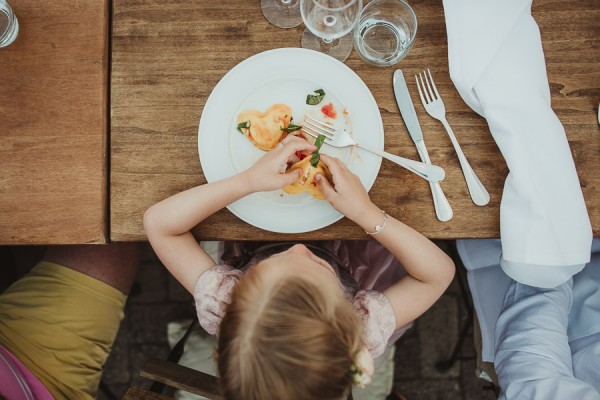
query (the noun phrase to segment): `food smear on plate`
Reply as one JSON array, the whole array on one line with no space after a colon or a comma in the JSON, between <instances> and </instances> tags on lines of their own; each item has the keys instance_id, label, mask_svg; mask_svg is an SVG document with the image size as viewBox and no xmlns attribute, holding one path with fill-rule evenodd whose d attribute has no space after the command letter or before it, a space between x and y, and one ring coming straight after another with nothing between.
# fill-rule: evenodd
<instances>
[{"instance_id":1,"label":"food smear on plate","mask_svg":"<svg viewBox=\"0 0 600 400\"><path fill-rule=\"evenodd\" d=\"M270 106L267 110L263 112L254 109L250 109L240 112L237 118L237 130L244 135L258 148L262 150L268 151L272 149L291 132L301 128L292 123L292 111L290 107L284 104L277 103Z\"/></svg>"},{"instance_id":2,"label":"food smear on plate","mask_svg":"<svg viewBox=\"0 0 600 400\"><path fill-rule=\"evenodd\" d=\"M327 117L332 119L336 119L337 117L337 112L334 106L331 102L321 107L321 112Z\"/></svg>"},{"instance_id":3,"label":"food smear on plate","mask_svg":"<svg viewBox=\"0 0 600 400\"><path fill-rule=\"evenodd\" d=\"M325 138L323 135L320 135L314 143L317 148L314 152L310 153L303 152L300 156L296 153L296 157L300 159L287 168L286 173L297 169L301 169L302 173L299 179L294 183L283 188L284 191L290 194L299 194L305 191L315 198L321 200L325 200L326 198L320 189L315 179L317 174L321 174L331 182L332 178L331 174L328 168L320 159L320 155L319 150Z\"/></svg>"}]
</instances>

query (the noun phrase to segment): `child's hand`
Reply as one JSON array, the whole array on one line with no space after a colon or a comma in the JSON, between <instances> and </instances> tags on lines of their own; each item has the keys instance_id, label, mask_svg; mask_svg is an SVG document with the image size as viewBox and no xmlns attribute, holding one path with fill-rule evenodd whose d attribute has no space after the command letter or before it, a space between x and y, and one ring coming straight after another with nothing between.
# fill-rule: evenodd
<instances>
[{"instance_id":1,"label":"child's hand","mask_svg":"<svg viewBox=\"0 0 600 400\"><path fill-rule=\"evenodd\" d=\"M244 172L247 180L250 185L252 192L268 191L282 188L295 182L300 178L301 170L300 168L285 174L287 164L290 159L296 152L303 151L313 151L317 148L304 139L288 136L277 147L270 151L257 161L254 165Z\"/></svg>"},{"instance_id":2,"label":"child's hand","mask_svg":"<svg viewBox=\"0 0 600 400\"><path fill-rule=\"evenodd\" d=\"M373 206L368 194L359 178L347 168L345 164L336 158L321 154L321 159L328 167L332 175L333 183L333 187L324 176L318 174L316 178L319 184L321 190L331 205L342 214L354 221L364 212L368 209Z\"/></svg>"}]
</instances>

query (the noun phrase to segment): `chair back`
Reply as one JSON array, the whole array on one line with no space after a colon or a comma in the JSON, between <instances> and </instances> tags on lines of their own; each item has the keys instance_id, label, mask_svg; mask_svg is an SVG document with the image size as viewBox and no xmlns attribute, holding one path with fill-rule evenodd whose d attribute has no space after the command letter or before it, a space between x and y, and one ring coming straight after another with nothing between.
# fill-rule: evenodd
<instances>
[{"instance_id":1,"label":"chair back","mask_svg":"<svg viewBox=\"0 0 600 400\"><path fill-rule=\"evenodd\" d=\"M185 391L202 396L210 400L223 400L224 398L219 393L218 378L213 376L169 361L161 360L151 360L145 363L140 373L142 377L147 378L153 381L150 390L135 386L130 387L123 398L123 400L171 400L173 397L163 393L165 387L168 387Z\"/></svg>"}]
</instances>

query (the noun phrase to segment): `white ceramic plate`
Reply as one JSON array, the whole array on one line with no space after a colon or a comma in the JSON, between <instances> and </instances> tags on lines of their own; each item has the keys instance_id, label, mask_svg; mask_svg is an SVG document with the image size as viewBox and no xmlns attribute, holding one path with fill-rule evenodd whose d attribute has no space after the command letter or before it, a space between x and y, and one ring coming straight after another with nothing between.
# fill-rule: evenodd
<instances>
[{"instance_id":1,"label":"white ceramic plate","mask_svg":"<svg viewBox=\"0 0 600 400\"><path fill-rule=\"evenodd\" d=\"M238 113L249 108L264 111L272 104L283 103L291 107L295 124L301 125L304 116L309 115L325 120L321 110L322 106L331 102L338 113L335 125L351 132L356 139L375 148L384 149L383 125L376 102L366 85L349 67L333 58L315 51L298 48L281 48L260 53L245 60L229 71L215 87L208 99L201 115L198 133L198 147L201 166L208 183L231 176L248 168L265 153L253 146L247 138L236 130ZM316 230L329 225L343 217L327 201L315 199L306 193L293 195L278 190L273 192L255 193L227 206L229 210L245 222L265 230L283 233L298 233ZM321 152L339 158L359 177L367 190L373 185L381 164L381 158L361 149L347 148L341 149L323 145ZM318 89L323 89L327 95L317 107L305 104L306 96Z\"/></svg>"}]
</instances>

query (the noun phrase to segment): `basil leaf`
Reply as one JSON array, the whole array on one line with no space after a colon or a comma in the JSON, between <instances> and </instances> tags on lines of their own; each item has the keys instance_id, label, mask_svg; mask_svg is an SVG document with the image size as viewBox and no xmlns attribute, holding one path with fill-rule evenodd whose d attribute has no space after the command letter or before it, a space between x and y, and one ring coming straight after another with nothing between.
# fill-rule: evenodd
<instances>
[{"instance_id":1,"label":"basil leaf","mask_svg":"<svg viewBox=\"0 0 600 400\"><path fill-rule=\"evenodd\" d=\"M288 133L296 131L302 128L302 126L299 126L292 123L291 123L285 128L281 128L281 130Z\"/></svg>"},{"instance_id":2,"label":"basil leaf","mask_svg":"<svg viewBox=\"0 0 600 400\"><path fill-rule=\"evenodd\" d=\"M320 159L320 156L319 151L321 147L325 140L325 136L320 134L319 134L314 144L317 148L312 154L311 161L311 165L315 168L316 168Z\"/></svg>"},{"instance_id":3,"label":"basil leaf","mask_svg":"<svg viewBox=\"0 0 600 400\"><path fill-rule=\"evenodd\" d=\"M309 94L306 99L306 104L311 105L316 105L320 103L323 99L325 95L325 94L324 90L320 89L314 91L314 93L317 93L317 95L313 95Z\"/></svg>"},{"instance_id":4,"label":"basil leaf","mask_svg":"<svg viewBox=\"0 0 600 400\"><path fill-rule=\"evenodd\" d=\"M250 121L244 121L246 122L242 122L237 125L237 129L240 133L244 134L246 133L241 130L244 129L249 129L250 127Z\"/></svg>"},{"instance_id":5,"label":"basil leaf","mask_svg":"<svg viewBox=\"0 0 600 400\"><path fill-rule=\"evenodd\" d=\"M322 146L326 138L324 135L320 134L319 134L314 144L317 147L316 152L318 152Z\"/></svg>"}]
</instances>

